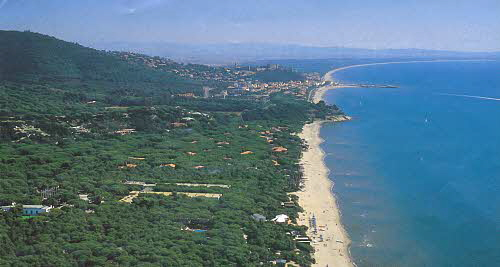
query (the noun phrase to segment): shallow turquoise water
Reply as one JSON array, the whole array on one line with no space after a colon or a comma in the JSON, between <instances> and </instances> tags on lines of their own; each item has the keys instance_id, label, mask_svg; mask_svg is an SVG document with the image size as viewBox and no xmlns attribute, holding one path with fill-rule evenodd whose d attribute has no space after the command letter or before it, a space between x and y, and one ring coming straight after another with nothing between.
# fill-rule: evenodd
<instances>
[{"instance_id":1,"label":"shallow turquoise water","mask_svg":"<svg viewBox=\"0 0 500 267\"><path fill-rule=\"evenodd\" d=\"M327 154L326 163L332 171L331 176L335 183L334 191L339 201L345 226L353 242L351 252L358 266L500 266L500 101L448 95L455 94L500 98L500 62L449 62L445 63L421 63L375 66L348 69L335 74L335 78L344 82L356 83L396 84L401 87L396 89L339 89L326 93L327 102L338 104L345 112L354 117L353 121L340 124L326 124L320 133L325 140L323 148Z\"/></svg>"}]
</instances>

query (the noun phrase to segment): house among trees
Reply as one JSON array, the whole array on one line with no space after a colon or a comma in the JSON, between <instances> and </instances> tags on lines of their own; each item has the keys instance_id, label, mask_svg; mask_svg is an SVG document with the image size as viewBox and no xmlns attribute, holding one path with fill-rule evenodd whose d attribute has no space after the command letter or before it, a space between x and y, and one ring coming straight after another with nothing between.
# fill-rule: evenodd
<instances>
[{"instance_id":1,"label":"house among trees","mask_svg":"<svg viewBox=\"0 0 500 267\"><path fill-rule=\"evenodd\" d=\"M289 219L289 216L288 216L284 214L279 214L281 215L277 215L274 219L270 220L276 223L288 223Z\"/></svg>"},{"instance_id":2,"label":"house among trees","mask_svg":"<svg viewBox=\"0 0 500 267\"><path fill-rule=\"evenodd\" d=\"M292 201L287 201L285 202L281 202L281 206L284 207L288 208L292 208L296 206L294 202Z\"/></svg>"},{"instance_id":3,"label":"house among trees","mask_svg":"<svg viewBox=\"0 0 500 267\"><path fill-rule=\"evenodd\" d=\"M260 214L254 214L250 217L256 221L260 222L264 222L266 221L266 217Z\"/></svg>"},{"instance_id":4,"label":"house among trees","mask_svg":"<svg viewBox=\"0 0 500 267\"><path fill-rule=\"evenodd\" d=\"M177 94L177 96L182 97L194 98L195 97L194 93L188 92L190 93L185 93Z\"/></svg>"},{"instance_id":5,"label":"house among trees","mask_svg":"<svg viewBox=\"0 0 500 267\"><path fill-rule=\"evenodd\" d=\"M133 133L137 132L135 131L137 130L130 128L125 128L127 129L123 129L119 130L113 132L116 134L125 135Z\"/></svg>"},{"instance_id":6,"label":"house among trees","mask_svg":"<svg viewBox=\"0 0 500 267\"><path fill-rule=\"evenodd\" d=\"M127 163L124 165L118 166L119 169L132 168L136 168L138 165L137 164Z\"/></svg>"},{"instance_id":7,"label":"house among trees","mask_svg":"<svg viewBox=\"0 0 500 267\"><path fill-rule=\"evenodd\" d=\"M185 123L179 122L174 122L170 124L175 128L185 127L189 126Z\"/></svg>"},{"instance_id":8,"label":"house among trees","mask_svg":"<svg viewBox=\"0 0 500 267\"><path fill-rule=\"evenodd\" d=\"M176 168L176 164L170 163L166 164L161 164L160 167L167 167Z\"/></svg>"},{"instance_id":9,"label":"house among trees","mask_svg":"<svg viewBox=\"0 0 500 267\"><path fill-rule=\"evenodd\" d=\"M90 199L87 197L90 195L86 194L79 194L78 197L79 195L79 199L87 202L90 202Z\"/></svg>"},{"instance_id":10,"label":"house among trees","mask_svg":"<svg viewBox=\"0 0 500 267\"><path fill-rule=\"evenodd\" d=\"M293 239L297 242L300 243L305 243L309 244L313 241L307 236L297 236Z\"/></svg>"},{"instance_id":11,"label":"house among trees","mask_svg":"<svg viewBox=\"0 0 500 267\"><path fill-rule=\"evenodd\" d=\"M280 146L279 147L275 147L272 149L274 153L275 152L287 152L288 150L289 149Z\"/></svg>"},{"instance_id":12,"label":"house among trees","mask_svg":"<svg viewBox=\"0 0 500 267\"><path fill-rule=\"evenodd\" d=\"M23 216L24 215L37 215L41 213L46 213L50 211L53 207L52 206L34 205L22 205ZM7 206L1 206L1 209L4 211L8 211L17 206L13 205L15 204Z\"/></svg>"}]
</instances>

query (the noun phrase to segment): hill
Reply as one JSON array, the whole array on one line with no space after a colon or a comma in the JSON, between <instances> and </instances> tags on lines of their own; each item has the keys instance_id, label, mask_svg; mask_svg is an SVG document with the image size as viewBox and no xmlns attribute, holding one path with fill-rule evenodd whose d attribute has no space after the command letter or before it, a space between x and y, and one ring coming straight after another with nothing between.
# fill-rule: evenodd
<instances>
[{"instance_id":1,"label":"hill","mask_svg":"<svg viewBox=\"0 0 500 267\"><path fill-rule=\"evenodd\" d=\"M313 264L311 244L298 242L296 238L305 235L306 227L297 225L299 208L296 197L286 194L300 189L302 177L298 160L305 145L296 134L307 120L325 118L341 111L322 102L313 104L296 95L277 92L264 99L235 97L211 98L195 97L193 89L205 84L217 86L225 81L252 80L252 75L261 74L270 79L288 79L292 72L267 68L261 73L243 70L177 63L164 59L137 54L100 51L31 32L0 32L1 47L0 116L0 266L271 266L277 262L294 262L304 267ZM273 223L272 218L283 213L290 218L290 224ZM30 212L43 204L48 211L37 215Z\"/></svg>"},{"instance_id":2,"label":"hill","mask_svg":"<svg viewBox=\"0 0 500 267\"><path fill-rule=\"evenodd\" d=\"M162 85L176 85L180 82L187 82L173 75L167 75L140 64L133 64L113 53L88 48L75 43L66 42L49 36L30 32L0 31L0 78L7 80L18 80L59 81L77 80L82 82L91 81L103 81L115 83L154 83Z\"/></svg>"},{"instance_id":3,"label":"hill","mask_svg":"<svg viewBox=\"0 0 500 267\"><path fill-rule=\"evenodd\" d=\"M134 61L124 55L128 53L122 53L101 51L85 47L75 43L66 42L49 36L30 32L0 31L0 81L25 84L35 84L58 90L63 94L78 94L80 98L110 97L115 98L129 97L142 98L153 95L181 93L186 91L195 92L201 94L202 81L197 81L155 68L142 61ZM169 67L183 69L184 65L168 61ZM35 90L31 97L41 97L46 91Z\"/></svg>"},{"instance_id":4,"label":"hill","mask_svg":"<svg viewBox=\"0 0 500 267\"><path fill-rule=\"evenodd\" d=\"M204 71L210 71L210 67L199 65L187 65L176 63L172 61L133 53L102 51L85 47L75 43L66 42L49 36L31 32L0 31L0 95L2 100L7 100L0 105L0 112L6 112L14 110L41 113L53 113L57 109L82 109L81 104L90 101L95 101L108 105L126 105L133 103L143 105L148 98L155 97L155 101L168 100L171 95L188 92L201 95L203 85L209 85L216 88L224 83L211 80L191 78L192 76L201 77L201 75L192 75Z\"/></svg>"}]
</instances>

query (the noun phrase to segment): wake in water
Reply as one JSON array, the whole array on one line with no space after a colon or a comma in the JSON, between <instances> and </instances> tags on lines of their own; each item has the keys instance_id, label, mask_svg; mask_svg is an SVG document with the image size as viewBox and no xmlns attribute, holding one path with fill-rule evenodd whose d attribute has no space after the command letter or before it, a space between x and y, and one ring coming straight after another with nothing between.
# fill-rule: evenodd
<instances>
[{"instance_id":1,"label":"wake in water","mask_svg":"<svg viewBox=\"0 0 500 267\"><path fill-rule=\"evenodd\" d=\"M440 93L435 93L436 95L453 96L460 97L473 98L478 99L489 100L500 101L500 98L495 98L482 96L466 95L458 94Z\"/></svg>"}]
</instances>

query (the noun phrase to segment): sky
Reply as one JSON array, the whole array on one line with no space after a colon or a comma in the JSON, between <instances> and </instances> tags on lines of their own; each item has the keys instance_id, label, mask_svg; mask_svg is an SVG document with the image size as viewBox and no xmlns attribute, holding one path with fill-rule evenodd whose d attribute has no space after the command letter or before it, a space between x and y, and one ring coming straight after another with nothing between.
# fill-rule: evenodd
<instances>
[{"instance_id":1,"label":"sky","mask_svg":"<svg viewBox=\"0 0 500 267\"><path fill-rule=\"evenodd\" d=\"M0 0L0 30L28 30L51 35L65 40L79 42L83 44L114 42L158 42L181 43L265 43L296 44L318 46L382 49L391 48L411 48L464 51L500 51L500 0L245 0L40 0Z\"/></svg>"}]
</instances>

